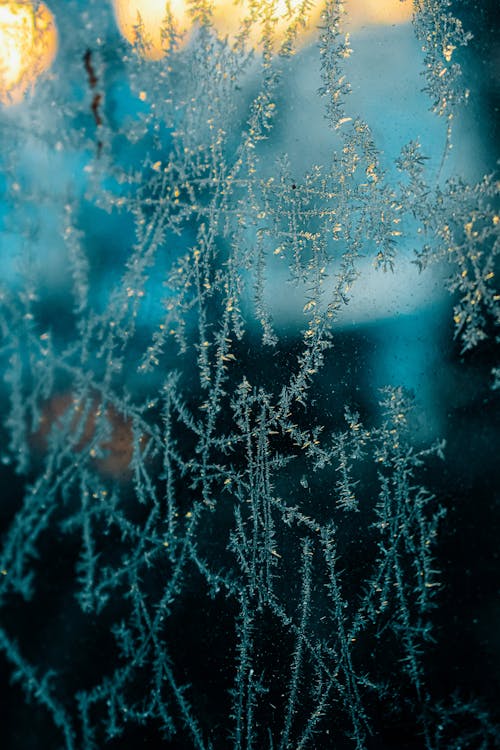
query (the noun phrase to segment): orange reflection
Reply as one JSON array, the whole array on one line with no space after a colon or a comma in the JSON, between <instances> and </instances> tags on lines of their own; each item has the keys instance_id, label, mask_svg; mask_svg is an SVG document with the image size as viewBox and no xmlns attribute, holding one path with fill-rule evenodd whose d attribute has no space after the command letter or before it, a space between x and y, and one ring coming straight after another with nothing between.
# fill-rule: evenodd
<instances>
[{"instance_id":1,"label":"orange reflection","mask_svg":"<svg viewBox=\"0 0 500 750\"><path fill-rule=\"evenodd\" d=\"M96 424L101 412L96 398L87 412L82 405L74 399L71 393L62 393L52 397L42 410L41 425L33 437L34 446L43 451L47 450L47 442L50 432L58 423L67 425L68 415L70 420L70 431L79 435L73 450L79 453L87 453L89 457L101 474L118 479L127 479L130 473L130 465L133 455L134 435L132 421L121 414L112 406L106 407L106 418L110 425L111 433L110 438L97 445L95 440ZM140 448L144 447L145 436L139 440Z\"/></svg>"}]
</instances>

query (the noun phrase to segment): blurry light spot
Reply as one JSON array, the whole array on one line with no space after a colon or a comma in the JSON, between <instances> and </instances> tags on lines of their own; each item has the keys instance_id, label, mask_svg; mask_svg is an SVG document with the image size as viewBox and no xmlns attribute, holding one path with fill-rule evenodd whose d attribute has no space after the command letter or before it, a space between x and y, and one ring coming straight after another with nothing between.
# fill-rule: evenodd
<instances>
[{"instance_id":1,"label":"blurry light spot","mask_svg":"<svg viewBox=\"0 0 500 750\"><path fill-rule=\"evenodd\" d=\"M298 43L306 41L316 32L321 22L322 2L314 0L306 11L303 0L261 0L257 2L228 0L214 0L212 8L212 19L214 27L221 36L228 36L232 40L246 28L246 40L256 48L262 41L265 27L270 23L274 43L283 42L290 31ZM169 37L172 31L186 42L192 22L191 4L186 0L113 0L116 19L121 34L132 44L139 42L140 53L147 59L158 60L164 56L170 45ZM349 0L343 4L346 12L345 22L350 28L373 24L405 23L412 18L412 0Z\"/></svg>"},{"instance_id":2,"label":"blurry light spot","mask_svg":"<svg viewBox=\"0 0 500 750\"><path fill-rule=\"evenodd\" d=\"M0 2L0 102L6 105L19 103L30 86L34 84L38 76L50 67L55 57L57 49L57 32L53 15L44 3L37 4L28 0L15 2Z\"/></svg>"}]
</instances>

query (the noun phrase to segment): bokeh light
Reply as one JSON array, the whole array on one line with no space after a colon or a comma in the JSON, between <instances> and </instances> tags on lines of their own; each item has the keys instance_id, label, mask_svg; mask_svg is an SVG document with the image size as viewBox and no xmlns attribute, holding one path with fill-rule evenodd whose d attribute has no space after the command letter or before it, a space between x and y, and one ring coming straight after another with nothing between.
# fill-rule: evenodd
<instances>
[{"instance_id":1,"label":"bokeh light","mask_svg":"<svg viewBox=\"0 0 500 750\"><path fill-rule=\"evenodd\" d=\"M0 101L5 105L19 103L40 74L49 68L55 57L57 50L57 31L53 15L45 4L28 1L9 2L0 2Z\"/></svg>"},{"instance_id":2,"label":"bokeh light","mask_svg":"<svg viewBox=\"0 0 500 750\"><path fill-rule=\"evenodd\" d=\"M221 36L227 36L234 41L243 31L247 42L257 48L261 43L267 28L272 29L272 39L275 46L283 42L289 31L299 45L305 43L317 32L324 3L316 0L307 7L303 0L262 0L258 3L233 0L215 0L211 10L213 26ZM161 59L169 48L169 30L173 30L184 41L189 38L188 32L192 24L192 5L186 0L172 0L168 3L163 0L113 0L116 19L121 33L132 45L138 42L139 28L143 57L154 60ZM373 24L395 24L409 21L412 14L412 2L408 0L348 0L343 4L346 15L346 25L353 29Z\"/></svg>"}]
</instances>

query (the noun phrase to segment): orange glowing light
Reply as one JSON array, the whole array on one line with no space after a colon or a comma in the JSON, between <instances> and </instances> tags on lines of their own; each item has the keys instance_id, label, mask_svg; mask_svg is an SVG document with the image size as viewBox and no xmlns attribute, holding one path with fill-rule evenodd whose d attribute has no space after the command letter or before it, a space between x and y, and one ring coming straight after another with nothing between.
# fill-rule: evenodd
<instances>
[{"instance_id":1,"label":"orange glowing light","mask_svg":"<svg viewBox=\"0 0 500 750\"><path fill-rule=\"evenodd\" d=\"M138 42L138 28L141 30L144 57L153 60L161 59L168 48L168 40L162 38L162 30L168 17L168 8L171 15L172 24L177 34L184 34L191 24L188 11L189 5L185 0L172 0L168 3L163 0L113 0L115 15L118 27L124 38L132 44Z\"/></svg>"},{"instance_id":2,"label":"orange glowing light","mask_svg":"<svg viewBox=\"0 0 500 750\"><path fill-rule=\"evenodd\" d=\"M296 43L303 44L317 31L323 6L322 0L315 0L301 16L304 0L214 0L210 10L214 27L221 36L227 36L232 40L247 26L247 41L256 48L261 43L267 18L271 19L272 37L275 45L283 41L288 31L296 25L297 36ZM189 30L192 24L189 0L113 0L116 19L121 33L132 45L138 41L138 28L142 31L143 57L154 60L162 59L168 49L169 41L162 32L167 17L170 13L170 24L185 42L189 37ZM351 30L374 24L398 24L408 22L412 15L412 0L346 0L343 4L346 13L345 24Z\"/></svg>"},{"instance_id":3,"label":"orange glowing light","mask_svg":"<svg viewBox=\"0 0 500 750\"><path fill-rule=\"evenodd\" d=\"M349 27L353 29L371 25L386 25L407 23L411 20L413 12L413 4L412 0L347 0L344 4L347 15L347 20Z\"/></svg>"},{"instance_id":4,"label":"orange glowing light","mask_svg":"<svg viewBox=\"0 0 500 750\"><path fill-rule=\"evenodd\" d=\"M107 406L105 414L111 430L109 438L96 445L96 434L97 422L101 413L97 398L86 409L76 401L70 392L55 395L43 406L39 429L32 436L34 446L42 454L46 452L48 445L48 438L51 431L70 417L69 439L79 434L73 446L75 453L87 457L103 476L125 480L130 478L130 466L133 455L134 434L132 420L119 413L113 406ZM139 448L144 448L146 441L145 435L139 437Z\"/></svg>"},{"instance_id":5,"label":"orange glowing light","mask_svg":"<svg viewBox=\"0 0 500 750\"><path fill-rule=\"evenodd\" d=\"M177 34L182 35L184 43L189 37L189 31L192 25L192 14L189 9L191 4L185 0L171 0L167 3L163 0L113 0L116 19L120 32L132 45L138 41L138 28L141 27L144 57L154 60L161 59L168 49L169 43L162 33L169 10L171 23ZM276 42L282 40L288 30L298 18L301 8L304 4L303 0L270 0L256 4L247 0L214 0L211 11L213 25L218 34L222 36L228 35L232 40L248 21L248 42L257 47L263 35L263 22L267 12L272 16L273 37ZM309 33L315 29L321 13L322 4L317 2L303 15L308 22ZM301 36L305 38L307 31L301 28Z\"/></svg>"},{"instance_id":6,"label":"orange glowing light","mask_svg":"<svg viewBox=\"0 0 500 750\"><path fill-rule=\"evenodd\" d=\"M57 32L53 15L44 3L36 3L32 0L4 1L0 0L0 102L6 105L19 103L28 89L33 86L38 76L50 67L55 57L57 49Z\"/></svg>"}]
</instances>

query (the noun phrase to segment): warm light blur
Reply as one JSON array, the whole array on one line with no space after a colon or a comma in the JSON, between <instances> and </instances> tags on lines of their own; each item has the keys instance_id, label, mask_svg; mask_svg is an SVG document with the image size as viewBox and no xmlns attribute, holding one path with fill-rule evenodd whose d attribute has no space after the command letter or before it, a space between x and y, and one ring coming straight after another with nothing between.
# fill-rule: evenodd
<instances>
[{"instance_id":1,"label":"warm light blur","mask_svg":"<svg viewBox=\"0 0 500 750\"><path fill-rule=\"evenodd\" d=\"M268 4L264 2L256 3L259 8L259 21L253 23L249 30L248 41L256 48L262 40L267 10L275 20L272 27L275 45L283 41L287 32L299 19L304 0L269 0ZM214 23L220 35L233 38L241 31L242 25L250 16L251 3L246 0L215 0L214 17ZM323 6L323 1L313 0L310 7L303 15L303 19L307 22L306 26L298 26L298 36L295 43L303 43L316 31Z\"/></svg>"},{"instance_id":2,"label":"warm light blur","mask_svg":"<svg viewBox=\"0 0 500 750\"><path fill-rule=\"evenodd\" d=\"M137 39L137 26L141 23L145 45L143 55L150 59L161 59L168 48L168 40L162 40L161 30L166 17L166 6L170 9L172 24L177 34L184 35L184 42L188 36L184 34L192 26L192 17L189 11L190 3L186 0L172 0L168 3L163 0L113 0L118 26L123 36L133 45ZM241 30L245 21L250 20L251 4L246 0L214 0L212 11L214 27L221 36L229 35L233 39ZM294 23L304 0L269 0L267 6L276 20L273 26L273 35L276 41L281 41L289 27ZM266 3L261 1L259 9L259 20L249 24L248 41L256 47L264 34L262 20L265 14ZM308 20L308 32L301 28L301 37L314 31L320 16L322 3L317 1L304 17Z\"/></svg>"},{"instance_id":3,"label":"warm light blur","mask_svg":"<svg viewBox=\"0 0 500 750\"><path fill-rule=\"evenodd\" d=\"M53 16L45 4L41 3L37 6L34 2L23 0L16 2L4 2L0 1L0 101L4 104L14 104L21 101L28 88L33 85L37 77L51 65L57 50L57 32Z\"/></svg>"},{"instance_id":4,"label":"warm light blur","mask_svg":"<svg viewBox=\"0 0 500 750\"><path fill-rule=\"evenodd\" d=\"M142 28L144 51L144 56L153 60L159 59L163 57L168 46L168 40L162 41L162 29L167 15L166 8L169 7L172 18L172 23L177 34L183 34L190 26L190 18L188 13L189 3L185 0L171 0L168 4L163 0L113 0L116 19L121 34L133 45L137 40L137 28L140 24Z\"/></svg>"},{"instance_id":5,"label":"warm light blur","mask_svg":"<svg viewBox=\"0 0 500 750\"><path fill-rule=\"evenodd\" d=\"M121 414L112 406L106 407L106 416L110 429L110 436L97 446L96 441L97 421L102 412L96 397L90 408L79 403L69 391L53 396L42 408L39 428L32 436L32 444L40 455L44 455L49 447L49 437L52 430L64 424L66 429L70 425L68 438L70 442L77 432L80 436L74 443L72 448L76 454L80 453L83 459L88 458L104 476L125 480L130 479L130 466L133 456L134 433L132 420ZM139 444L142 450L146 443L146 436L139 436Z\"/></svg>"},{"instance_id":6,"label":"warm light blur","mask_svg":"<svg viewBox=\"0 0 500 750\"><path fill-rule=\"evenodd\" d=\"M188 0L170 0L170 4L162 0L113 0L117 22L122 35L133 45L137 39L137 26L141 23L145 40L144 56L150 59L161 59L168 47L168 41L161 38L161 30L166 14L166 7L170 8L172 23L176 33L184 34L191 25ZM344 5L346 12L346 26L351 30L372 24L391 24L408 22L412 16L412 0L345 0ZM273 35L276 43L282 42L287 31L298 18L304 0L262 0L259 6L259 20L251 23L248 34L248 41L255 46L259 45L263 35L263 19L268 8L277 21L273 25ZM243 22L250 19L251 8L257 6L247 0L213 0L213 23L219 34L228 36L233 39L242 29ZM299 43L308 40L310 36L316 32L324 4L321 0L313 0L311 7L305 14L307 28L299 27Z\"/></svg>"},{"instance_id":7,"label":"warm light blur","mask_svg":"<svg viewBox=\"0 0 500 750\"><path fill-rule=\"evenodd\" d=\"M413 13L413 4L412 0L348 0L344 3L347 13L347 19L350 28L357 28L370 25L379 25L400 24L405 23L410 21Z\"/></svg>"}]
</instances>

